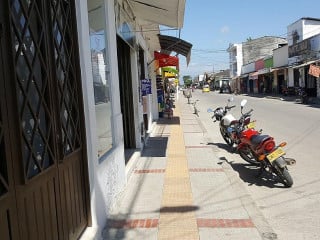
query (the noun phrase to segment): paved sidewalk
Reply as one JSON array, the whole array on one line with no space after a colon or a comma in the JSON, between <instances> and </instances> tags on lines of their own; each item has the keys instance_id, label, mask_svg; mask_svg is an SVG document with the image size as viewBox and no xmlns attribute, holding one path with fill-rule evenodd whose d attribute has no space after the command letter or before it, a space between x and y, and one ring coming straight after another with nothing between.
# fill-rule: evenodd
<instances>
[{"instance_id":1,"label":"paved sidewalk","mask_svg":"<svg viewBox=\"0 0 320 240\"><path fill-rule=\"evenodd\" d=\"M217 146L208 144L210 140L206 138L206 131L201 124L187 100L181 95L176 103L173 119L162 118L157 122L142 154L138 159L130 177L126 188L107 222L107 227L104 232L104 239L168 239L172 240L183 239L218 239L239 240L248 239L252 240L259 239L276 239L270 228L235 176L233 171L222 164L216 153L220 150Z\"/></svg>"}]
</instances>

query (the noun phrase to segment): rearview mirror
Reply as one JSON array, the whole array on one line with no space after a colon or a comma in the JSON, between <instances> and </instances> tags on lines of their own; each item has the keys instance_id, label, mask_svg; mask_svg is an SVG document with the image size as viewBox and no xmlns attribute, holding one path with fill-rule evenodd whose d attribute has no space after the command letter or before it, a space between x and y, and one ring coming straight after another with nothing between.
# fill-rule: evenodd
<instances>
[{"instance_id":1,"label":"rearview mirror","mask_svg":"<svg viewBox=\"0 0 320 240\"><path fill-rule=\"evenodd\" d=\"M232 97L228 98L228 102L232 102L234 99L235 98Z\"/></svg>"},{"instance_id":2,"label":"rearview mirror","mask_svg":"<svg viewBox=\"0 0 320 240\"><path fill-rule=\"evenodd\" d=\"M241 106L242 108L246 105L247 101L248 100L244 99L241 101Z\"/></svg>"}]
</instances>

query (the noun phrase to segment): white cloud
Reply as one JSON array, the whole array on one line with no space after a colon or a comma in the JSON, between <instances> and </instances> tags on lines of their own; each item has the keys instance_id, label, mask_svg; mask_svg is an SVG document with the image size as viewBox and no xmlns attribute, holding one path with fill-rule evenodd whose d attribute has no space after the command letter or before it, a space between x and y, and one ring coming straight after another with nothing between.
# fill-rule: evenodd
<instances>
[{"instance_id":1,"label":"white cloud","mask_svg":"<svg viewBox=\"0 0 320 240\"><path fill-rule=\"evenodd\" d=\"M224 33L228 33L230 30L228 26L223 26L220 31L222 32L220 33L226 34Z\"/></svg>"}]
</instances>

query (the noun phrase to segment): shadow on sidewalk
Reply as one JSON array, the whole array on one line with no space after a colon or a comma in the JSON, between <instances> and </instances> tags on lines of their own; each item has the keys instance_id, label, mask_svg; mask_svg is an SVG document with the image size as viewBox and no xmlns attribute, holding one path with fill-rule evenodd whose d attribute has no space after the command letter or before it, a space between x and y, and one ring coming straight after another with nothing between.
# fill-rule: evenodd
<instances>
[{"instance_id":1,"label":"shadow on sidewalk","mask_svg":"<svg viewBox=\"0 0 320 240\"><path fill-rule=\"evenodd\" d=\"M141 155L143 157L166 157L166 153L168 142L168 137L149 137L145 147L144 148Z\"/></svg>"},{"instance_id":2,"label":"shadow on sidewalk","mask_svg":"<svg viewBox=\"0 0 320 240\"><path fill-rule=\"evenodd\" d=\"M224 143L218 143L208 142L207 145L210 146L215 146L226 151L230 153L234 153L234 149L233 149L228 145Z\"/></svg>"},{"instance_id":3,"label":"shadow on sidewalk","mask_svg":"<svg viewBox=\"0 0 320 240\"><path fill-rule=\"evenodd\" d=\"M221 162L219 163L221 164L224 162L228 164L232 167L231 168L237 172L238 172L240 178L249 185L266 186L264 187L275 188L285 188L285 186L279 182L279 179L275 176L267 172L263 172L262 176L258 176L260 168L246 163L236 163L232 161L230 161L225 157L220 157Z\"/></svg>"},{"instance_id":4,"label":"shadow on sidewalk","mask_svg":"<svg viewBox=\"0 0 320 240\"><path fill-rule=\"evenodd\" d=\"M159 118L159 121L158 119L157 124L164 125L179 125L180 123L180 117L176 116L171 117L173 118L165 118L167 117Z\"/></svg>"},{"instance_id":5,"label":"shadow on sidewalk","mask_svg":"<svg viewBox=\"0 0 320 240\"><path fill-rule=\"evenodd\" d=\"M160 213L182 213L195 211L199 210L199 207L197 206L188 205L184 205L184 206L165 207L160 208Z\"/></svg>"}]
</instances>

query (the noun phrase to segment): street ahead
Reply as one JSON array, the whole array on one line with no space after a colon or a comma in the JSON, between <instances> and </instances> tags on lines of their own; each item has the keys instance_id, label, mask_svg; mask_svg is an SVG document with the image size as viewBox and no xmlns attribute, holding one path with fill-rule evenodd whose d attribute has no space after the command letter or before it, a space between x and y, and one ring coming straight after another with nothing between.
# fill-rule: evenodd
<instances>
[{"instance_id":1,"label":"street ahead","mask_svg":"<svg viewBox=\"0 0 320 240\"><path fill-rule=\"evenodd\" d=\"M263 220L268 222L277 237L270 235L265 239L279 239L283 240L292 239L320 239L320 160L319 156L320 148L320 110L319 106L302 105L293 101L284 101L262 97L253 97L242 95L220 94L216 92L203 93L200 89L192 93L191 103L198 99L199 119L207 132L208 143L218 146L218 154L222 165L227 168L232 169L234 174L230 177L230 181L238 180L243 191L255 202L259 211L261 211ZM292 188L284 188L282 184L278 183L265 174L261 177L256 177L258 170L254 167L250 166L228 147L224 142L219 132L218 122L214 123L211 118L212 114L207 113L207 108L224 107L231 96L235 97L232 105L237 105L230 111L237 119L240 115L240 100L245 99L249 100L243 111L254 110L251 119L257 120L256 129L263 129L263 133L273 136L278 144L284 140L288 143L285 149L288 157L296 159L297 165L288 167L294 182Z\"/></svg>"}]
</instances>

